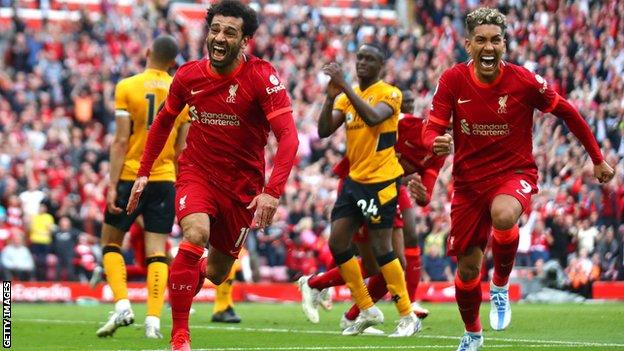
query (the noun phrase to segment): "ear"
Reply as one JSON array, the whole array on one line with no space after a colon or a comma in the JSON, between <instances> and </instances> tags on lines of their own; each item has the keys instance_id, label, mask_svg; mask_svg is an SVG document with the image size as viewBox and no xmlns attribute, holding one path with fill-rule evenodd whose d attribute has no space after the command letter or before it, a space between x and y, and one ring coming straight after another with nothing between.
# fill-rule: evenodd
<instances>
[{"instance_id":1,"label":"ear","mask_svg":"<svg viewBox=\"0 0 624 351\"><path fill-rule=\"evenodd\" d=\"M145 58L148 59L149 59L149 58L151 54L151 48L147 48Z\"/></svg>"},{"instance_id":2,"label":"ear","mask_svg":"<svg viewBox=\"0 0 624 351\"><path fill-rule=\"evenodd\" d=\"M465 49L469 55L470 57L471 55L471 42L470 38L465 38L465 40L464 45Z\"/></svg>"},{"instance_id":3,"label":"ear","mask_svg":"<svg viewBox=\"0 0 624 351\"><path fill-rule=\"evenodd\" d=\"M246 47L250 39L248 36L244 36L241 41L240 48L241 46L241 49Z\"/></svg>"}]
</instances>

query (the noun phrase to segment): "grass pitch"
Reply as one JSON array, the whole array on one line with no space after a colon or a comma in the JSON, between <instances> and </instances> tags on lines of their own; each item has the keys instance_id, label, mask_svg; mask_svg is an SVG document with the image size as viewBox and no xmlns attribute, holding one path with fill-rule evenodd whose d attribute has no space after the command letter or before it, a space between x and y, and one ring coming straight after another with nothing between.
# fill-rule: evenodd
<instances>
[{"instance_id":1,"label":"grass pitch","mask_svg":"<svg viewBox=\"0 0 624 351\"><path fill-rule=\"evenodd\" d=\"M463 328L457 308L454 304L424 304L432 313L423 323L424 328L418 335L410 338L391 339L384 336L365 336L349 337L341 336L338 326L341 315L349 305L336 303L330 312L320 311L322 321L318 324L307 323L298 304L241 303L234 307L243 320L241 324L218 324L210 322L213 305L196 303L194 307L197 311L191 318L192 350L253 351L306 350L314 351L399 350L456 350ZM497 332L490 330L488 320L489 304L483 304L481 311L485 340L484 350L596 350L624 350L624 303L607 303L603 304L570 304L554 305L512 304L513 320L509 330ZM144 304L133 305L137 319L135 325L119 329L112 338L99 339L95 335L96 330L106 319L113 305L81 306L70 304L12 304L12 350L96 350L101 351L124 350L168 350L168 337L171 323L169 310L163 311L163 340L147 340L143 335ZM392 331L398 318L394 308L388 301L380 305L387 321L380 327L388 333Z\"/></svg>"}]
</instances>

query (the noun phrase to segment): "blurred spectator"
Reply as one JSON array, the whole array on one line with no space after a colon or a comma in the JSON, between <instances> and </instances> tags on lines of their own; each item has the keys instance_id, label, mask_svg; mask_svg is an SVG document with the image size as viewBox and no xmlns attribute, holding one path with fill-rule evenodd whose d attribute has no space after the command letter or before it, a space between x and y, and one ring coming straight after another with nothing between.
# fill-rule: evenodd
<instances>
[{"instance_id":1,"label":"blurred spectator","mask_svg":"<svg viewBox=\"0 0 624 351\"><path fill-rule=\"evenodd\" d=\"M39 204L39 213L33 216L30 221L30 235L31 250L35 259L36 267L36 271L35 273L37 280L45 280L46 276L47 260L47 255L51 253L52 233L55 228L55 224L53 216L47 213L47 208L45 204Z\"/></svg>"},{"instance_id":2,"label":"blurred spectator","mask_svg":"<svg viewBox=\"0 0 624 351\"><path fill-rule=\"evenodd\" d=\"M75 257L73 262L78 278L81 282L88 282L90 279L94 269L97 266L96 253L93 248L93 244L97 242L96 238L88 234L83 233L79 235L78 242L74 249Z\"/></svg>"},{"instance_id":3,"label":"blurred spectator","mask_svg":"<svg viewBox=\"0 0 624 351\"><path fill-rule=\"evenodd\" d=\"M53 253L57 256L56 273L56 280L62 280L73 281L77 279L74 271L74 248L78 242L80 231L73 227L69 218L65 216L60 218L58 227L53 234Z\"/></svg>"},{"instance_id":4,"label":"blurred spectator","mask_svg":"<svg viewBox=\"0 0 624 351\"><path fill-rule=\"evenodd\" d=\"M12 235L7 246L2 249L1 256L1 261L7 280L29 281L32 277L35 266L35 263L29 249L25 246L23 237L19 232L14 235Z\"/></svg>"}]
</instances>

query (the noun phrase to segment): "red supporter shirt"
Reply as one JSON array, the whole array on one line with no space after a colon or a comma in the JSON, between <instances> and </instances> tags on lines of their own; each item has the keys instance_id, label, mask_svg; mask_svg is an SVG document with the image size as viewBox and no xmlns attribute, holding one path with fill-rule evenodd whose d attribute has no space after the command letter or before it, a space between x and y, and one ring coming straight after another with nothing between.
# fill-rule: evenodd
<instances>
[{"instance_id":1,"label":"red supporter shirt","mask_svg":"<svg viewBox=\"0 0 624 351\"><path fill-rule=\"evenodd\" d=\"M188 104L191 124L186 142L187 145L179 160L180 165L191 164L201 169L209 182L231 194L237 201L248 202L263 190L265 178L265 163L264 150L270 129L269 119L292 112L291 104L284 85L280 81L274 68L267 62L252 56L247 57L232 73L225 75L219 75L212 70L208 59L191 61L181 66L175 75L164 108L174 117ZM149 162L142 162L139 175L150 174L146 169ZM278 197L282 191L274 191Z\"/></svg>"},{"instance_id":2,"label":"red supporter shirt","mask_svg":"<svg viewBox=\"0 0 624 351\"><path fill-rule=\"evenodd\" d=\"M434 125L448 127L452 115L454 154L453 175L456 187L488 181L495 181L512 172L536 173L537 169L532 152L532 133L534 108L546 113L552 111L561 99L542 77L514 64L501 62L501 71L496 80L489 84L481 83L475 75L472 61L457 64L443 73L434 94L429 120Z\"/></svg>"}]
</instances>

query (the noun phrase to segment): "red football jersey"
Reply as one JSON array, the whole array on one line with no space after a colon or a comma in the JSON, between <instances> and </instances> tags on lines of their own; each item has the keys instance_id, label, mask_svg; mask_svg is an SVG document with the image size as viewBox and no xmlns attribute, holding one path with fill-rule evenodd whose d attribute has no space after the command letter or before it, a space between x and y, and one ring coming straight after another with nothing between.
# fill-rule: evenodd
<instances>
[{"instance_id":1,"label":"red football jersey","mask_svg":"<svg viewBox=\"0 0 624 351\"><path fill-rule=\"evenodd\" d=\"M477 80L474 72L473 61L468 62L457 64L443 73L433 98L429 121L439 125L448 126L452 115L454 150L453 174L456 186L497 179L511 172L537 173L537 169L532 152L532 137L533 115L535 108L545 112L553 111L559 100L559 96L548 85L542 77L522 67L501 61L501 71L497 79L490 84L485 84Z\"/></svg>"},{"instance_id":2,"label":"red football jersey","mask_svg":"<svg viewBox=\"0 0 624 351\"><path fill-rule=\"evenodd\" d=\"M423 134L426 123L426 119L418 118L410 114L405 114L401 113L398 126L398 140L394 147L401 164L404 165L403 161L407 161L414 169L410 170L405 169L406 175L415 172L422 176L428 171L433 171L436 175L445 162L446 156L436 156L424 145Z\"/></svg>"},{"instance_id":3,"label":"red football jersey","mask_svg":"<svg viewBox=\"0 0 624 351\"><path fill-rule=\"evenodd\" d=\"M180 67L175 75L164 107L172 112L181 111L184 106L188 104L191 123L187 139L187 145L180 158L180 164L190 163L202 169L205 173L208 181L225 190L241 202L248 202L261 192L265 181L265 164L264 151L270 129L269 119L292 111L291 104L284 85L280 81L274 68L267 62L252 56L246 56L244 62L228 75L218 75L211 69L208 58L189 62Z\"/></svg>"}]
</instances>

